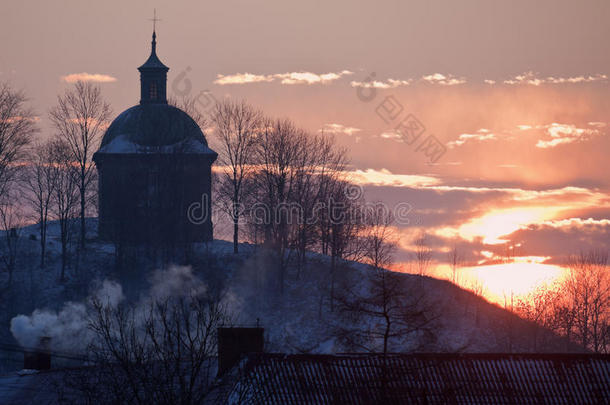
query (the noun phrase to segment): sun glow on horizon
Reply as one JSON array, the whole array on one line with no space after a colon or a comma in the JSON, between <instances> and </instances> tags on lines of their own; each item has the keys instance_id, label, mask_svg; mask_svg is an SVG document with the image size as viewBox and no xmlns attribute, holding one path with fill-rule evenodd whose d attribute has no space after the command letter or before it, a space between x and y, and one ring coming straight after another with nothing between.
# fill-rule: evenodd
<instances>
[{"instance_id":1,"label":"sun glow on horizon","mask_svg":"<svg viewBox=\"0 0 610 405\"><path fill-rule=\"evenodd\" d=\"M457 231L460 236L471 240L477 237L483 237L483 243L491 245L501 244L508 241L501 237L516 231L522 227L530 224L552 219L556 216L557 210L546 207L524 207L517 208L494 210L486 214L460 226Z\"/></svg>"},{"instance_id":2,"label":"sun glow on horizon","mask_svg":"<svg viewBox=\"0 0 610 405\"><path fill-rule=\"evenodd\" d=\"M469 267L460 270L461 279L459 284L466 289L479 285L481 295L493 302L503 305L508 299L524 299L532 292L539 287L550 286L554 283L563 279L567 270L559 266L541 263L544 258L540 257L520 257L513 262Z\"/></svg>"}]
</instances>

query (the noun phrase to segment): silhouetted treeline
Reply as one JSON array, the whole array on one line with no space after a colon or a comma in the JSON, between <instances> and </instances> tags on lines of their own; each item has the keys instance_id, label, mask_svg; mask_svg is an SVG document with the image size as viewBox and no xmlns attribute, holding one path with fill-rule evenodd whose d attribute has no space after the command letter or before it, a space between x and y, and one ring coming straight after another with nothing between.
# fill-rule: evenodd
<instances>
[{"instance_id":1,"label":"silhouetted treeline","mask_svg":"<svg viewBox=\"0 0 610 405\"><path fill-rule=\"evenodd\" d=\"M565 278L551 286L544 286L533 292L529 297L519 300L513 308L517 314L542 326L545 329L538 329L532 339L537 348L543 348L552 334L557 334L566 338L568 344L573 342L579 345L582 349L598 353L610 353L610 274L608 264L608 253L601 251L593 250L570 256L566 264L567 274Z\"/></svg>"}]
</instances>

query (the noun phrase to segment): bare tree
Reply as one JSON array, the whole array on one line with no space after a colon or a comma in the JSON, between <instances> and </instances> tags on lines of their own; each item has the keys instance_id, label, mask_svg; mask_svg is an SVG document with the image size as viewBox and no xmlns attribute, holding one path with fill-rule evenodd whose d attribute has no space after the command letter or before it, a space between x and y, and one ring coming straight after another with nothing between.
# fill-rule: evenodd
<instances>
[{"instance_id":1,"label":"bare tree","mask_svg":"<svg viewBox=\"0 0 610 405\"><path fill-rule=\"evenodd\" d=\"M25 219L25 215L18 200L16 191L13 189L0 198L0 230L3 231L3 237L4 245L0 256L3 262L9 277L8 282L9 286L12 284L16 263L20 241L21 232L26 223Z\"/></svg>"},{"instance_id":2,"label":"bare tree","mask_svg":"<svg viewBox=\"0 0 610 405\"><path fill-rule=\"evenodd\" d=\"M349 212L353 206L360 203L345 198L346 177L344 169L347 164L344 150L336 147L333 137L322 134L310 137L308 147L309 153L300 155L306 160L298 164L303 168L301 175L297 177L292 199L297 202L300 208L300 216L297 221L293 221L292 244L298 253L297 276L299 278L302 266L305 262L307 250L311 250L321 245L318 240L322 237L332 235L333 225L327 220L331 217L323 210L333 205L338 208L333 200L338 197L346 206L344 210L345 221L354 221L354 216ZM327 248L329 239L325 239L323 243ZM344 195L336 196L340 188ZM326 224L326 232L320 232ZM346 231L352 224L347 224ZM347 253L344 248L342 253ZM333 231L339 231L335 227Z\"/></svg>"},{"instance_id":3,"label":"bare tree","mask_svg":"<svg viewBox=\"0 0 610 405\"><path fill-rule=\"evenodd\" d=\"M256 161L258 169L254 180L256 181L257 207L264 209L265 214L259 225L262 229L265 247L273 253L278 277L277 281L279 289L283 291L288 261L290 234L290 224L301 215L299 203L293 200L293 192L298 176L303 175L302 156L307 153L308 138L306 133L295 126L290 120L266 120L261 126L261 130L256 143Z\"/></svg>"},{"instance_id":4,"label":"bare tree","mask_svg":"<svg viewBox=\"0 0 610 405\"><path fill-rule=\"evenodd\" d=\"M29 163L24 170L23 183L25 191L25 199L34 212L35 217L39 224L39 232L41 250L40 263L40 267L44 269L45 263L47 229L49 213L53 200L59 169L54 160L53 151L53 141L48 141L44 143L37 143L30 154Z\"/></svg>"},{"instance_id":5,"label":"bare tree","mask_svg":"<svg viewBox=\"0 0 610 405\"><path fill-rule=\"evenodd\" d=\"M52 212L53 216L58 220L60 228L60 234L62 253L61 251L62 263L60 280L64 281L69 255L69 246L72 240L72 221L76 214L78 205L79 191L78 184L79 180L78 173L74 169L73 155L68 144L61 140L55 140L52 145L52 163L58 170L54 178Z\"/></svg>"},{"instance_id":6,"label":"bare tree","mask_svg":"<svg viewBox=\"0 0 610 405\"><path fill-rule=\"evenodd\" d=\"M538 289L523 300L518 300L515 310L520 316L533 322L542 327L533 329L534 334L531 340L534 344L534 348L538 350L554 340L556 334L565 337L565 351L573 351L576 343L583 350L590 350L597 353L608 353L610 349L610 275L608 267L608 256L605 251L593 250L568 257L567 265L568 273L565 279L555 285Z\"/></svg>"},{"instance_id":7,"label":"bare tree","mask_svg":"<svg viewBox=\"0 0 610 405\"><path fill-rule=\"evenodd\" d=\"M32 136L38 131L36 124L36 118L32 110L26 106L27 98L23 92L13 90L8 83L0 83L0 196L4 195L8 192L9 184L13 180L16 173L16 165L25 155L26 147L31 141Z\"/></svg>"},{"instance_id":8,"label":"bare tree","mask_svg":"<svg viewBox=\"0 0 610 405\"><path fill-rule=\"evenodd\" d=\"M554 313L557 325L558 333L566 338L566 346L565 350L566 352L570 351L570 343L575 340L576 310L572 306L569 299L564 298L568 296L566 292L566 283L563 283L560 287L559 291L563 299L559 301L554 309Z\"/></svg>"},{"instance_id":9,"label":"bare tree","mask_svg":"<svg viewBox=\"0 0 610 405\"><path fill-rule=\"evenodd\" d=\"M319 248L327 253L333 237L333 263L343 256L346 249L344 234L349 227L347 223L332 222L329 213L331 205L344 197L339 195L343 190L340 184L345 176L343 169L346 163L345 152L337 148L332 138L312 135L298 128L289 120L264 118L258 111L243 102L226 101L217 104L212 119L221 147L222 181L216 193L224 203L219 206L226 212L233 226L234 253L238 251L240 223L245 223L248 238L256 242L262 241L278 274L277 286L283 289L288 263L296 258L297 267L296 278L300 277L302 265L305 261L307 249Z\"/></svg>"},{"instance_id":10,"label":"bare tree","mask_svg":"<svg viewBox=\"0 0 610 405\"><path fill-rule=\"evenodd\" d=\"M90 398L118 404L202 404L222 381L216 379L216 364L214 360L217 350L217 329L228 321L226 308L217 301L195 295L185 297L154 300L136 307L123 306L113 307L100 301L93 301L93 313L89 326L94 335L89 350L91 360L97 366L90 370L72 372L70 389L82 393L76 398Z\"/></svg>"},{"instance_id":11,"label":"bare tree","mask_svg":"<svg viewBox=\"0 0 610 405\"><path fill-rule=\"evenodd\" d=\"M484 286L480 279L479 280L476 276L466 283L462 285L464 289L469 291L473 294L466 294L466 298L464 301L464 315L468 314L469 305L474 302L475 321L477 325L479 324L481 312L481 305L482 299L486 293Z\"/></svg>"},{"instance_id":12,"label":"bare tree","mask_svg":"<svg viewBox=\"0 0 610 405\"><path fill-rule=\"evenodd\" d=\"M397 240L392 227L393 219L390 213L382 203L377 203L372 206L372 209L367 210L365 226L366 226L365 235L363 241L365 248L363 257L364 261L376 270L387 268L393 263L393 259L397 246Z\"/></svg>"},{"instance_id":13,"label":"bare tree","mask_svg":"<svg viewBox=\"0 0 610 405\"><path fill-rule=\"evenodd\" d=\"M239 223L242 212L243 186L245 179L252 173L257 134L263 122L261 112L243 101L239 102L229 100L225 100L216 104L211 120L215 126L214 133L220 142L221 152L219 156L224 175L221 180L225 184L224 188L230 204L228 211L233 223L233 237L234 253L238 253L239 233Z\"/></svg>"},{"instance_id":14,"label":"bare tree","mask_svg":"<svg viewBox=\"0 0 610 405\"><path fill-rule=\"evenodd\" d=\"M454 244L453 248L449 251L448 255L448 259L451 269L452 277L452 281L455 285L459 284L459 278L458 271L462 264L463 259L458 249L457 244Z\"/></svg>"},{"instance_id":15,"label":"bare tree","mask_svg":"<svg viewBox=\"0 0 610 405\"><path fill-rule=\"evenodd\" d=\"M433 307L423 289L416 283L407 283L405 275L386 270L393 262L393 256L396 249L396 238L393 233L391 215L378 206L374 213L368 215L366 235L363 241L366 247L363 261L371 266L365 278L366 286L356 285L343 291L339 298L339 306L349 325L337 328L339 336L348 346L375 352L381 352L386 354L390 351L410 351L426 345L434 345L435 322L438 317L437 311ZM409 345L415 341L419 342L415 347Z\"/></svg>"},{"instance_id":16,"label":"bare tree","mask_svg":"<svg viewBox=\"0 0 610 405\"><path fill-rule=\"evenodd\" d=\"M526 297L518 299L512 310L522 318L530 321L543 328L536 327L530 329L531 336L528 340L533 346L534 352L540 352L543 348L548 346L550 342L554 340L556 335L560 333L560 319L558 315L558 311L561 307L562 294L560 285L558 285L540 287L533 291Z\"/></svg>"},{"instance_id":17,"label":"bare tree","mask_svg":"<svg viewBox=\"0 0 610 405\"><path fill-rule=\"evenodd\" d=\"M479 279L475 277L475 278L468 283L467 289L473 293L475 297L484 297L485 291L484 285L483 284L480 279Z\"/></svg>"},{"instance_id":18,"label":"bare tree","mask_svg":"<svg viewBox=\"0 0 610 405\"><path fill-rule=\"evenodd\" d=\"M419 275L424 276L428 275L428 271L431 264L432 258L432 249L428 245L427 238L425 233L421 233L415 241L415 251L414 256L416 263L416 267Z\"/></svg>"},{"instance_id":19,"label":"bare tree","mask_svg":"<svg viewBox=\"0 0 610 405\"><path fill-rule=\"evenodd\" d=\"M373 311L373 314L381 317L385 322L385 326L383 329L383 353L387 354L389 338L393 336L394 305L398 304L391 301L400 292L396 290L400 284L395 280L391 280L391 275L386 269L393 261L393 255L396 249L396 242L393 238L392 231L390 227L392 218L384 212L376 209L373 213L369 223L368 233L364 241L366 248L364 256L366 262L372 267L375 274L373 278L373 296L379 307L378 312Z\"/></svg>"},{"instance_id":20,"label":"bare tree","mask_svg":"<svg viewBox=\"0 0 610 405\"><path fill-rule=\"evenodd\" d=\"M68 147L72 160L76 166L78 180L77 185L80 197L80 247L84 249L86 230L85 218L90 196L88 195L95 175L95 169L91 162L92 156L108 123L111 113L111 108L104 100L101 93L100 87L87 82L78 81L74 87L58 97L57 105L50 110L50 118L56 129L59 136Z\"/></svg>"},{"instance_id":21,"label":"bare tree","mask_svg":"<svg viewBox=\"0 0 610 405\"><path fill-rule=\"evenodd\" d=\"M583 348L592 350L597 353L610 351L610 291L610 275L608 265L608 253L601 251L591 251L569 257L568 266L569 272L565 284L565 290L569 304L572 310L575 336Z\"/></svg>"},{"instance_id":22,"label":"bare tree","mask_svg":"<svg viewBox=\"0 0 610 405\"><path fill-rule=\"evenodd\" d=\"M326 244L327 252L330 256L330 310L334 311L335 287L339 265L346 259L359 260L366 254L368 246L359 239L358 235L365 225L363 215L361 198L355 199L348 196L346 192L346 187L350 186L347 182L331 180L331 184L322 203L325 208L317 219L320 225L320 233L322 237L322 243Z\"/></svg>"}]
</instances>

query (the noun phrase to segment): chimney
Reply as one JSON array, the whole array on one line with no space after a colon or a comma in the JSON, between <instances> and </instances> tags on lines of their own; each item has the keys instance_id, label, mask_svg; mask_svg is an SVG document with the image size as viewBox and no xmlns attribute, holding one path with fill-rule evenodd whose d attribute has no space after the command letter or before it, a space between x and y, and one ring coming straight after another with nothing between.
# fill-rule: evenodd
<instances>
[{"instance_id":1,"label":"chimney","mask_svg":"<svg viewBox=\"0 0 610 405\"><path fill-rule=\"evenodd\" d=\"M237 364L243 356L252 353L262 353L264 348L264 328L256 327L245 328L218 328L218 375L223 374Z\"/></svg>"},{"instance_id":2,"label":"chimney","mask_svg":"<svg viewBox=\"0 0 610 405\"><path fill-rule=\"evenodd\" d=\"M24 369L41 370L49 370L51 366L50 343L51 337L41 337L38 347L33 351L24 351Z\"/></svg>"}]
</instances>

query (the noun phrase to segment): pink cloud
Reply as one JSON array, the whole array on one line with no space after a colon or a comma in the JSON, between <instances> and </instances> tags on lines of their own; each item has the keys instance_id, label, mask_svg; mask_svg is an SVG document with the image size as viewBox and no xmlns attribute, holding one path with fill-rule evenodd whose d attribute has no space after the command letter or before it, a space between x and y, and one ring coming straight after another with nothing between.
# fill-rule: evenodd
<instances>
[{"instance_id":1,"label":"pink cloud","mask_svg":"<svg viewBox=\"0 0 610 405\"><path fill-rule=\"evenodd\" d=\"M546 126L545 127L547 134L552 138L548 140L541 139L536 143L536 147L541 148L552 148L559 145L568 144L587 139L587 137L599 134L598 129L579 128L572 124L565 124L553 123Z\"/></svg>"},{"instance_id":2,"label":"pink cloud","mask_svg":"<svg viewBox=\"0 0 610 405\"><path fill-rule=\"evenodd\" d=\"M458 139L454 141L447 143L448 148L453 148L464 145L466 143L475 142L479 142L492 140L496 140L497 136L489 131L488 129L483 128L478 130L473 134L464 133L459 135Z\"/></svg>"},{"instance_id":3,"label":"pink cloud","mask_svg":"<svg viewBox=\"0 0 610 405\"><path fill-rule=\"evenodd\" d=\"M214 83L220 85L257 83L264 82L272 82L279 80L281 84L287 85L304 84L308 85L315 84L327 84L337 80L344 76L353 74L353 72L346 70L336 72L332 72L319 74L305 71L260 75L249 73L238 73L231 75L226 75L218 74Z\"/></svg>"},{"instance_id":4,"label":"pink cloud","mask_svg":"<svg viewBox=\"0 0 610 405\"><path fill-rule=\"evenodd\" d=\"M422 76L423 81L433 84L444 85L449 86L462 84L466 83L465 78L461 77L459 78L450 74L446 75L439 73L434 73L434 74Z\"/></svg>"},{"instance_id":5,"label":"pink cloud","mask_svg":"<svg viewBox=\"0 0 610 405\"><path fill-rule=\"evenodd\" d=\"M568 84L585 83L602 81L606 81L608 77L604 74L586 75L566 77L557 77L549 76L545 78L543 77L538 77L533 71L529 71L503 81L504 84L513 85L528 85L539 86L543 84Z\"/></svg>"},{"instance_id":6,"label":"pink cloud","mask_svg":"<svg viewBox=\"0 0 610 405\"><path fill-rule=\"evenodd\" d=\"M412 79L402 80L389 78L387 81L376 81L376 80L364 82L358 81L353 81L350 83L352 87L371 88L384 89L395 88L401 86L407 86L411 84L413 80Z\"/></svg>"},{"instance_id":7,"label":"pink cloud","mask_svg":"<svg viewBox=\"0 0 610 405\"><path fill-rule=\"evenodd\" d=\"M350 136L361 131L360 128L351 127L336 123L328 123L330 124L325 124L323 128L321 128L318 132L324 133L337 134L344 134Z\"/></svg>"}]
</instances>

